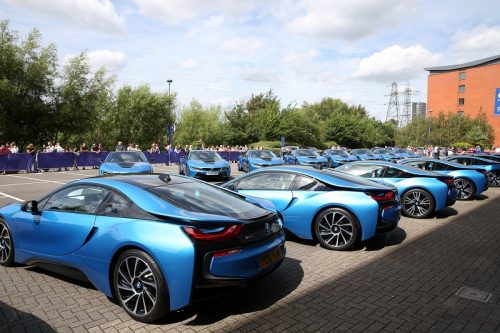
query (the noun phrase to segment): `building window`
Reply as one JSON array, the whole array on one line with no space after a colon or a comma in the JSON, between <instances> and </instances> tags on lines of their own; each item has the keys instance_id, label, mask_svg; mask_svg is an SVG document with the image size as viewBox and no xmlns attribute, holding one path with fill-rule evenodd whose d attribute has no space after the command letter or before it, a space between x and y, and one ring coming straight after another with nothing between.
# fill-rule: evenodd
<instances>
[{"instance_id":1,"label":"building window","mask_svg":"<svg viewBox=\"0 0 500 333\"><path fill-rule=\"evenodd\" d=\"M459 87L459 91L460 93L464 93L465 91L465 85L460 85Z\"/></svg>"},{"instance_id":2,"label":"building window","mask_svg":"<svg viewBox=\"0 0 500 333\"><path fill-rule=\"evenodd\" d=\"M464 72L459 72L459 79L461 80L465 80L466 76L466 73Z\"/></svg>"},{"instance_id":3,"label":"building window","mask_svg":"<svg viewBox=\"0 0 500 333\"><path fill-rule=\"evenodd\" d=\"M458 113L457 111L458 116L463 117L464 115L464 111L459 110Z\"/></svg>"},{"instance_id":4,"label":"building window","mask_svg":"<svg viewBox=\"0 0 500 333\"><path fill-rule=\"evenodd\" d=\"M464 104L464 98L459 98L458 100L458 104L459 106L463 106Z\"/></svg>"}]
</instances>

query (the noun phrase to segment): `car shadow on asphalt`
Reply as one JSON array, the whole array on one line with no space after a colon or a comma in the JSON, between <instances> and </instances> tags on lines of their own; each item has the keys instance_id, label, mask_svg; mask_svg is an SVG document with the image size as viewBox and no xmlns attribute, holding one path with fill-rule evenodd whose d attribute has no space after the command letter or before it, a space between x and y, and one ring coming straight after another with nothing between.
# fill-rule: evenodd
<instances>
[{"instance_id":1,"label":"car shadow on asphalt","mask_svg":"<svg viewBox=\"0 0 500 333\"><path fill-rule=\"evenodd\" d=\"M378 234L362 243L361 244L365 251L377 251L389 246L392 246L400 244L406 239L407 235L405 230L399 227L394 228L391 232Z\"/></svg>"},{"instance_id":2,"label":"car shadow on asphalt","mask_svg":"<svg viewBox=\"0 0 500 333\"><path fill-rule=\"evenodd\" d=\"M303 278L304 273L299 260L286 257L281 265L271 274L256 282L247 288L239 292L222 296L220 295L215 298L198 301L191 306L182 310L171 313L166 318L154 324L161 325L175 323L183 321L187 325L197 326L200 325L209 325L222 320L232 315L250 313L266 309L284 298L295 290L300 284Z\"/></svg>"},{"instance_id":3,"label":"car shadow on asphalt","mask_svg":"<svg viewBox=\"0 0 500 333\"><path fill-rule=\"evenodd\" d=\"M478 195L473 199L480 201L490 198L486 195L484 194L480 194Z\"/></svg>"},{"instance_id":4,"label":"car shadow on asphalt","mask_svg":"<svg viewBox=\"0 0 500 333\"><path fill-rule=\"evenodd\" d=\"M445 207L445 208L439 211L434 214L434 218L439 219L445 219L451 216L454 216L458 215L458 211L455 209L451 207Z\"/></svg>"},{"instance_id":5,"label":"car shadow on asphalt","mask_svg":"<svg viewBox=\"0 0 500 333\"><path fill-rule=\"evenodd\" d=\"M45 332L49 333L56 332L50 325L38 317L32 314L21 311L1 301L0 302L0 332L21 332L28 331Z\"/></svg>"}]
</instances>

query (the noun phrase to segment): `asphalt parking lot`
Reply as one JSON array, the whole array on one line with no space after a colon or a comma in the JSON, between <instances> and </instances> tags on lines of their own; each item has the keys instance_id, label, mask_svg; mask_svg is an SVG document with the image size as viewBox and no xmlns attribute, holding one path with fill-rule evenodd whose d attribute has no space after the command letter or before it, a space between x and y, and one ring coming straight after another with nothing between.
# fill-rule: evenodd
<instances>
[{"instance_id":1,"label":"asphalt parking lot","mask_svg":"<svg viewBox=\"0 0 500 333\"><path fill-rule=\"evenodd\" d=\"M173 313L162 321L152 325L135 322L119 307L90 285L65 278L34 267L22 266L11 268L0 267L0 332L243 332L496 332L500 330L500 188L490 188L479 200L459 202L433 218L421 220L402 218L398 228L386 235L377 236L354 250L342 252L327 251L316 244L291 238L287 242L287 258L278 270L241 293L198 302L187 308ZM0 204L38 198L63 184L75 179L97 175L97 170L77 170L34 174L14 174L0 175ZM158 167L155 172L177 172L177 167ZM483 300L471 299L483 296Z\"/></svg>"}]
</instances>

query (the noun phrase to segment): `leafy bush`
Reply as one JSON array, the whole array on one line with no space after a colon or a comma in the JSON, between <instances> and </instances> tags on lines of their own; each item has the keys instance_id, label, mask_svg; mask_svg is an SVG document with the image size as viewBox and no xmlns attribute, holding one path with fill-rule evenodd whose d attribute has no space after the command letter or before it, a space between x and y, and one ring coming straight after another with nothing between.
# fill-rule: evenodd
<instances>
[{"instance_id":1,"label":"leafy bush","mask_svg":"<svg viewBox=\"0 0 500 333\"><path fill-rule=\"evenodd\" d=\"M463 150L467 150L473 146L473 145L466 142L457 142L452 145L455 147Z\"/></svg>"}]
</instances>

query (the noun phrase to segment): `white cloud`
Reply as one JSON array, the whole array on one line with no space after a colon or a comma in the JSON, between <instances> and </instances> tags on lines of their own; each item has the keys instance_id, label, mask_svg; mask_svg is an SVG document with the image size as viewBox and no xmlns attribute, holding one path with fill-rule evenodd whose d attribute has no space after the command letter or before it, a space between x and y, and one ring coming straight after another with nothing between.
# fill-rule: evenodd
<instances>
[{"instance_id":1,"label":"white cloud","mask_svg":"<svg viewBox=\"0 0 500 333\"><path fill-rule=\"evenodd\" d=\"M116 51L104 50L98 50L87 53L89 63L94 70L96 70L103 66L106 70L115 73L123 69L126 65L126 61L124 53Z\"/></svg>"},{"instance_id":2,"label":"white cloud","mask_svg":"<svg viewBox=\"0 0 500 333\"><path fill-rule=\"evenodd\" d=\"M162 21L171 25L178 25L197 18L212 14L220 14L230 16L237 16L244 15L251 11L261 3L266 3L262 0L239 1L229 0L206 0L202 1L196 0L171 0L167 1L161 0L134 0L139 9L139 11L142 15L151 17Z\"/></svg>"},{"instance_id":3,"label":"white cloud","mask_svg":"<svg viewBox=\"0 0 500 333\"><path fill-rule=\"evenodd\" d=\"M180 67L183 69L193 69L198 67L198 63L194 60L192 59L188 59L184 61L183 60L180 64Z\"/></svg>"},{"instance_id":4,"label":"white cloud","mask_svg":"<svg viewBox=\"0 0 500 333\"><path fill-rule=\"evenodd\" d=\"M284 59L285 63L291 64L303 61L305 60L317 58L321 53L316 49L310 49L306 51L301 53L293 52L289 53L284 56Z\"/></svg>"},{"instance_id":5,"label":"white cloud","mask_svg":"<svg viewBox=\"0 0 500 333\"><path fill-rule=\"evenodd\" d=\"M423 68L434 65L442 57L438 54L434 54L419 44L406 48L396 45L391 46L373 54L361 60L357 69L353 75L354 78L371 80L384 82L388 82L404 80L408 80L414 78L423 72Z\"/></svg>"},{"instance_id":6,"label":"white cloud","mask_svg":"<svg viewBox=\"0 0 500 333\"><path fill-rule=\"evenodd\" d=\"M5 0L10 4L23 7L35 12L61 18L80 26L110 33L114 33L121 34L125 33L125 21L124 17L117 14L113 5L110 0Z\"/></svg>"},{"instance_id":7,"label":"white cloud","mask_svg":"<svg viewBox=\"0 0 500 333\"><path fill-rule=\"evenodd\" d=\"M291 32L309 36L319 39L337 39L356 40L375 33L384 28L392 27L415 11L416 5L416 0L399 1L397 0L380 0L376 1L354 0L339 0L335 1L327 0L301 0L299 4L300 11L307 14L296 17L289 22L288 28Z\"/></svg>"},{"instance_id":8,"label":"white cloud","mask_svg":"<svg viewBox=\"0 0 500 333\"><path fill-rule=\"evenodd\" d=\"M450 49L455 55L455 59L459 58L459 62L475 60L497 55L500 55L500 26L494 26L490 27L484 26L480 26L468 31L463 31L459 32L454 35Z\"/></svg>"},{"instance_id":9,"label":"white cloud","mask_svg":"<svg viewBox=\"0 0 500 333\"><path fill-rule=\"evenodd\" d=\"M222 50L227 51L246 54L250 53L254 53L258 51L262 48L262 43L260 40L253 38L245 38L237 37L226 41L222 43L221 48Z\"/></svg>"},{"instance_id":10,"label":"white cloud","mask_svg":"<svg viewBox=\"0 0 500 333\"><path fill-rule=\"evenodd\" d=\"M262 68L252 67L247 67L243 69L242 68L241 75L243 79L243 80L248 81L265 83L270 82L274 82L278 80L278 78L276 74L270 70Z\"/></svg>"}]
</instances>

